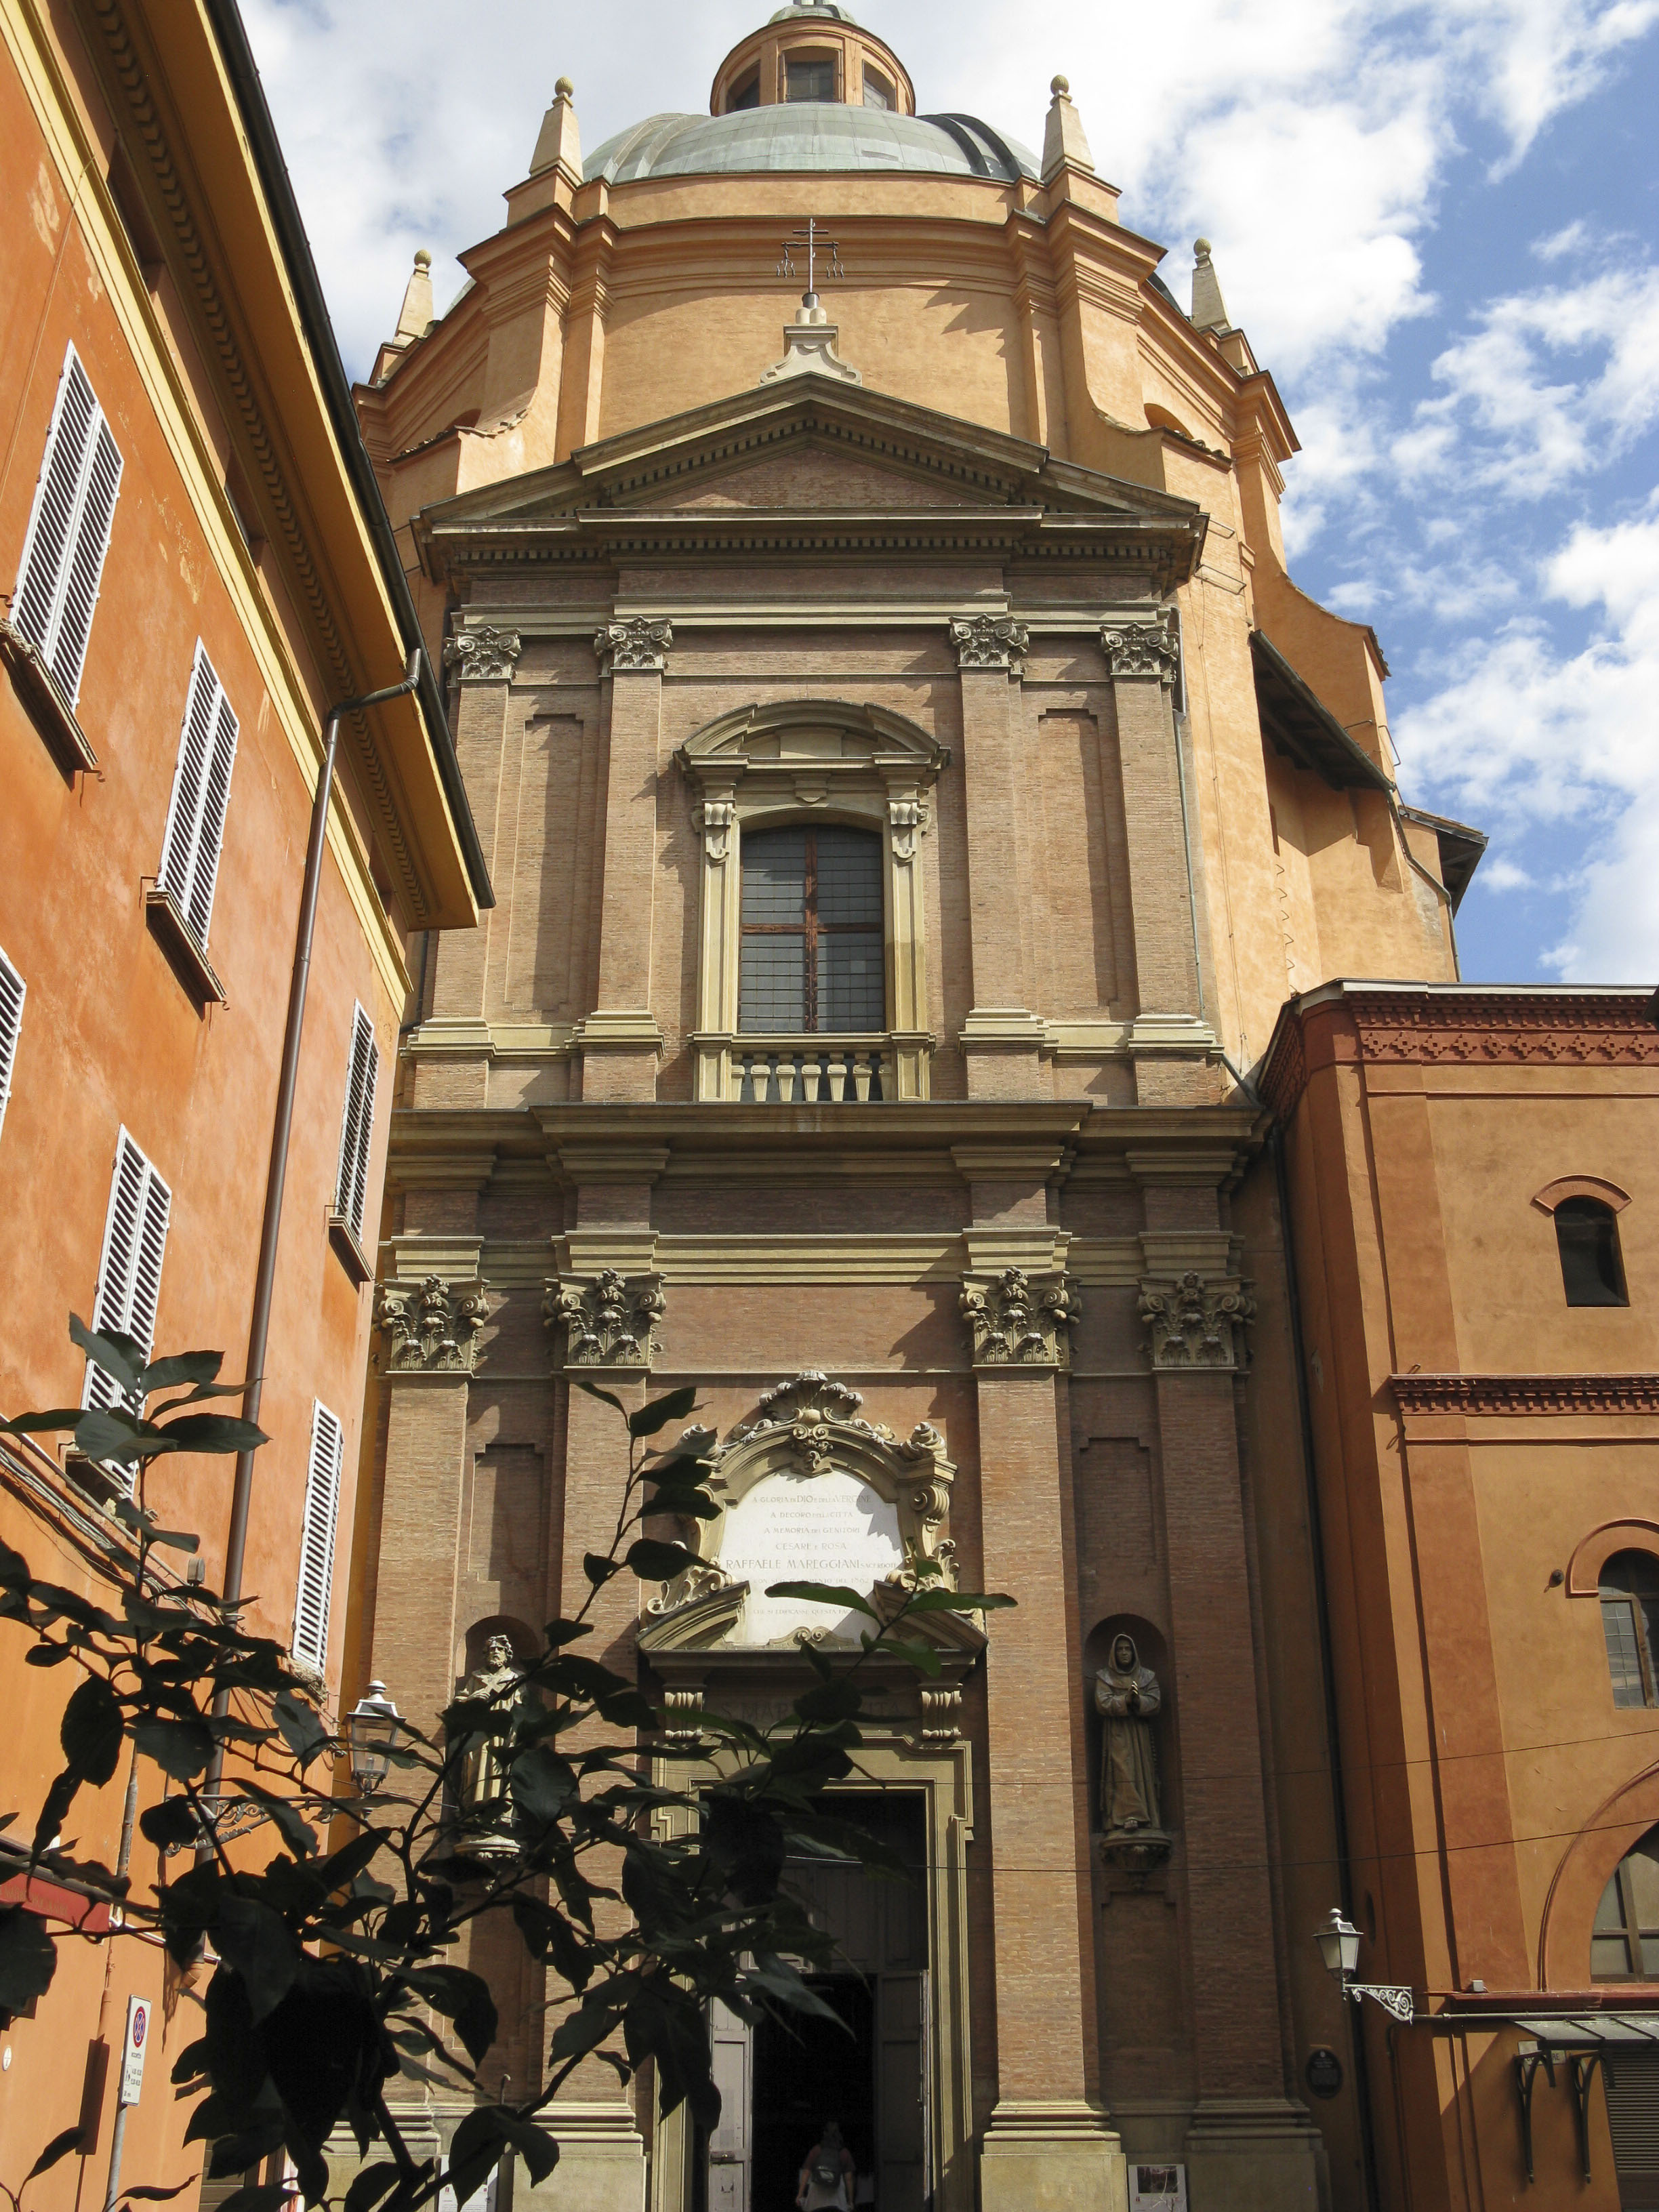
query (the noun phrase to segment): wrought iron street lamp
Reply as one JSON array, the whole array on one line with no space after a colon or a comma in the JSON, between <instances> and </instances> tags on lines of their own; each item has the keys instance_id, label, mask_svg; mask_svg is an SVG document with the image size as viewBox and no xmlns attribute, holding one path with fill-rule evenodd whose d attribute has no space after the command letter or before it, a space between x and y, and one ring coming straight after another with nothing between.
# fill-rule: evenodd
<instances>
[{"instance_id":1,"label":"wrought iron street lamp","mask_svg":"<svg viewBox=\"0 0 1659 2212\"><path fill-rule=\"evenodd\" d=\"M383 1681L374 1680L347 1718L347 1738L352 1774L361 1795L372 1795L384 1782L391 1764L391 1756L404 1733L404 1724Z\"/></svg>"},{"instance_id":2,"label":"wrought iron street lamp","mask_svg":"<svg viewBox=\"0 0 1659 2212\"><path fill-rule=\"evenodd\" d=\"M1328 1972L1339 1981L1344 1995L1358 2002L1366 1996L1378 2002L1392 2017L1404 2024L1411 2024L1415 2016L1413 1994L1410 1987L1362 1983L1351 1979L1358 1963L1360 1938L1358 1929L1344 1917L1339 1908L1333 1906L1328 1919L1313 1936Z\"/></svg>"}]
</instances>

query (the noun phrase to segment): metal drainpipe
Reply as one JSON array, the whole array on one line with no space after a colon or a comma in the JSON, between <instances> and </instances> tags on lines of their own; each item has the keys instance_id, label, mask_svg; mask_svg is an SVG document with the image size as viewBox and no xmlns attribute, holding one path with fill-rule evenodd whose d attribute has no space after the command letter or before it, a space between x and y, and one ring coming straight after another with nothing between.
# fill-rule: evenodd
<instances>
[{"instance_id":1,"label":"metal drainpipe","mask_svg":"<svg viewBox=\"0 0 1659 2212\"><path fill-rule=\"evenodd\" d=\"M131 1759L121 1831L115 1869L118 1877L129 1874L137 1805L137 1749L135 1744ZM109 2165L103 2212L112 2212L120 2195L120 2184L127 2117L130 2106L119 2101L119 2081L118 2074L118 2104L113 2121ZM106 1942L104 1984L98 2022L97 2040L104 2043L106 2037L114 1946Z\"/></svg>"},{"instance_id":2,"label":"metal drainpipe","mask_svg":"<svg viewBox=\"0 0 1659 2212\"><path fill-rule=\"evenodd\" d=\"M409 650L406 678L398 684L336 703L330 710L325 726L323 759L313 808L264 1205L260 1250L248 1344L243 1418L256 1423L259 1413L304 1018L328 814L331 798L339 723L344 716L410 693L420 681L424 654L418 646ZM237 1457L223 1583L223 1596L233 1603L241 1596L243 1564L252 1486L253 1452L246 1449ZM216 1757L212 1778L216 1784L220 1763Z\"/></svg>"}]
</instances>

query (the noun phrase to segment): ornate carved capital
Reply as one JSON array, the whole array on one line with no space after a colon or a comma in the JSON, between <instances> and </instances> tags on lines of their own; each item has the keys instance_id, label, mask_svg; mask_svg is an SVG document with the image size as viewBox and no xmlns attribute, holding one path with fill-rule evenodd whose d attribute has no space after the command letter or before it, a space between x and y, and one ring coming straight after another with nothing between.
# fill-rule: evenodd
<instances>
[{"instance_id":1,"label":"ornate carved capital","mask_svg":"<svg viewBox=\"0 0 1659 2212\"><path fill-rule=\"evenodd\" d=\"M1176 1279L1141 1280L1139 1313L1148 1332L1145 1346L1150 1365L1157 1370L1211 1370L1243 1369L1249 1364L1245 1330L1256 1314L1249 1285L1237 1279L1209 1279L1190 1269Z\"/></svg>"},{"instance_id":2,"label":"ornate carved capital","mask_svg":"<svg viewBox=\"0 0 1659 2212\"><path fill-rule=\"evenodd\" d=\"M613 672L664 672L672 644L672 626L669 619L632 617L603 624L595 635L595 650L602 668L608 656Z\"/></svg>"},{"instance_id":3,"label":"ornate carved capital","mask_svg":"<svg viewBox=\"0 0 1659 2212\"><path fill-rule=\"evenodd\" d=\"M654 1325L666 1310L662 1276L655 1272L626 1278L615 1269L605 1269L591 1277L567 1277L550 1284L543 1304L544 1319L549 1327L562 1327L566 1333L566 1364L570 1366L647 1368L653 1359Z\"/></svg>"},{"instance_id":4,"label":"ornate carved capital","mask_svg":"<svg viewBox=\"0 0 1659 2212\"><path fill-rule=\"evenodd\" d=\"M896 799L889 800L888 813L894 860L905 866L914 861L918 847L918 842L927 825L926 811L921 800L911 799Z\"/></svg>"},{"instance_id":5,"label":"ornate carved capital","mask_svg":"<svg viewBox=\"0 0 1659 2212\"><path fill-rule=\"evenodd\" d=\"M1030 1276L1020 1267L1010 1267L994 1278L964 1278L958 1304L972 1331L975 1366L1024 1365L1068 1368L1070 1355L1069 1331L1081 1315L1081 1301L1073 1278L1062 1273Z\"/></svg>"},{"instance_id":6,"label":"ornate carved capital","mask_svg":"<svg viewBox=\"0 0 1659 2212\"><path fill-rule=\"evenodd\" d=\"M1099 638L1113 678L1156 678L1167 687L1174 684L1178 665L1178 652L1172 624L1165 616L1150 623L1103 623Z\"/></svg>"},{"instance_id":7,"label":"ornate carved capital","mask_svg":"<svg viewBox=\"0 0 1659 2212\"><path fill-rule=\"evenodd\" d=\"M382 1283L377 1295L374 1323L383 1340L383 1370L390 1376L439 1373L472 1373L479 1359L478 1336L490 1313L487 1289L483 1283L456 1284L429 1275L417 1287Z\"/></svg>"},{"instance_id":8,"label":"ornate carved capital","mask_svg":"<svg viewBox=\"0 0 1659 2212\"><path fill-rule=\"evenodd\" d=\"M951 619L951 639L957 649L960 669L1001 669L1016 675L1023 673L1024 655L1029 645L1029 626L1008 617L981 614Z\"/></svg>"},{"instance_id":9,"label":"ornate carved capital","mask_svg":"<svg viewBox=\"0 0 1659 2212\"><path fill-rule=\"evenodd\" d=\"M486 681L511 681L521 651L521 639L519 631L485 625L458 630L446 641L443 649L444 664L463 684Z\"/></svg>"},{"instance_id":10,"label":"ornate carved capital","mask_svg":"<svg viewBox=\"0 0 1659 2212\"><path fill-rule=\"evenodd\" d=\"M694 822L703 835L707 856L712 864L723 865L729 857L731 831L736 818L736 803L729 799L704 799L694 811Z\"/></svg>"}]
</instances>

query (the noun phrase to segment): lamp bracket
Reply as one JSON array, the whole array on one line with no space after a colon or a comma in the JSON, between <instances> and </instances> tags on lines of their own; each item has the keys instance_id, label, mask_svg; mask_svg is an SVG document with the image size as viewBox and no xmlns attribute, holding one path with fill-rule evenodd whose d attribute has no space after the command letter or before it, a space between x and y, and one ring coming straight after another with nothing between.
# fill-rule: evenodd
<instances>
[{"instance_id":1,"label":"lamp bracket","mask_svg":"<svg viewBox=\"0 0 1659 2212\"><path fill-rule=\"evenodd\" d=\"M1412 2025L1415 2017L1413 1990L1410 1987L1352 1982L1344 1984L1345 1993L1357 2002L1367 1996L1380 2004L1392 2017L1404 2024Z\"/></svg>"}]
</instances>

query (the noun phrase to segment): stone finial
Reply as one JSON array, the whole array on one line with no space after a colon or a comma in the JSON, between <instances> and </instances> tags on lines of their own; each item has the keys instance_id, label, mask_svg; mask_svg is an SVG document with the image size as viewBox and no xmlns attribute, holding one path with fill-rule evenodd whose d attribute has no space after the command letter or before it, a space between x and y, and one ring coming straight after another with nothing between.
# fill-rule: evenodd
<instances>
[{"instance_id":1,"label":"stone finial","mask_svg":"<svg viewBox=\"0 0 1659 2212\"><path fill-rule=\"evenodd\" d=\"M1051 84L1053 97L1046 121L1042 168L1042 182L1047 183L1066 164L1091 173L1095 166L1080 116L1070 98L1069 81L1062 75L1055 75Z\"/></svg>"},{"instance_id":2,"label":"stone finial","mask_svg":"<svg viewBox=\"0 0 1659 2212\"><path fill-rule=\"evenodd\" d=\"M775 384L803 374L816 373L849 385L862 386L862 372L842 360L835 349L839 326L831 321L814 294L805 295L796 320L784 326L785 354L781 360L763 371L759 380L763 385Z\"/></svg>"},{"instance_id":3,"label":"stone finial","mask_svg":"<svg viewBox=\"0 0 1659 2212\"><path fill-rule=\"evenodd\" d=\"M1195 263L1193 275L1191 321L1200 331L1224 330L1231 326L1212 258L1211 242L1202 236L1194 241Z\"/></svg>"},{"instance_id":4,"label":"stone finial","mask_svg":"<svg viewBox=\"0 0 1659 2212\"><path fill-rule=\"evenodd\" d=\"M400 348L424 336L434 319L434 297L430 273L432 255L424 248L415 252L412 273L409 278L392 343Z\"/></svg>"},{"instance_id":5,"label":"stone finial","mask_svg":"<svg viewBox=\"0 0 1659 2212\"><path fill-rule=\"evenodd\" d=\"M556 165L562 166L580 182L583 172L578 121L574 104L574 85L568 77L562 76L556 81L554 101L545 112L528 172L532 177Z\"/></svg>"}]
</instances>

